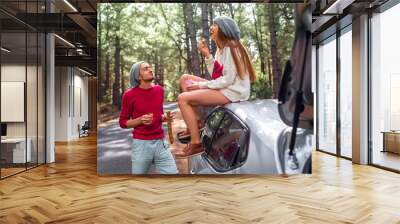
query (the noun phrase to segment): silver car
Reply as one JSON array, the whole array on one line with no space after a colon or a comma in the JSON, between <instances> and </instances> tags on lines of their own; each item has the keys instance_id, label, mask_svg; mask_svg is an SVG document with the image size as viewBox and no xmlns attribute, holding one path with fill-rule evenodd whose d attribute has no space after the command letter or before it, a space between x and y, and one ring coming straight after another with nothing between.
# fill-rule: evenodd
<instances>
[{"instance_id":1,"label":"silver car","mask_svg":"<svg viewBox=\"0 0 400 224\"><path fill-rule=\"evenodd\" d=\"M205 149L204 153L189 158L189 171L193 174L288 174L311 173L312 131L298 128L294 157L289 156L288 152L291 130L293 129L282 122L278 112L278 102L275 100L268 99L266 100L247 101L238 103L233 103L214 109L207 118L205 122L205 128L200 137Z\"/></svg>"}]
</instances>

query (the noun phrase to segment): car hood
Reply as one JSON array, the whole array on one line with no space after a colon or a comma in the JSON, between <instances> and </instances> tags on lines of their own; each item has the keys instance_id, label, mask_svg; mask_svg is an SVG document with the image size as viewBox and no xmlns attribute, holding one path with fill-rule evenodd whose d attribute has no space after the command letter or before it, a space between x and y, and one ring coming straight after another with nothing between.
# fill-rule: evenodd
<instances>
[{"instance_id":1,"label":"car hood","mask_svg":"<svg viewBox=\"0 0 400 224\"><path fill-rule=\"evenodd\" d=\"M273 99L263 99L265 100L246 101L238 103L233 103L225 105L225 107L232 111L249 126L250 129L257 130L257 131L253 133L261 135L268 134L263 132L269 132L274 129L277 130L281 130L288 127L288 126L284 124L279 115L278 108L278 101ZM266 124L270 127L265 128Z\"/></svg>"}]
</instances>

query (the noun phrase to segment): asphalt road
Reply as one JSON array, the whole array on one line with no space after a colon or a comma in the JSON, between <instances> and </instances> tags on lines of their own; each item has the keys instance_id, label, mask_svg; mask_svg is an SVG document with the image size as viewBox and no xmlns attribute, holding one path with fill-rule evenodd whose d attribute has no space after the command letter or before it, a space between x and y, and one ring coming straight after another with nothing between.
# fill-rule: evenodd
<instances>
[{"instance_id":1,"label":"asphalt road","mask_svg":"<svg viewBox=\"0 0 400 224\"><path fill-rule=\"evenodd\" d=\"M132 129L122 129L119 125L118 120L113 120L108 122L104 126L99 128L97 138L97 170L99 174L131 174L131 155ZM166 103L164 106L164 111L171 110L169 111L175 112L177 109L177 103ZM164 126L165 131L167 126Z\"/></svg>"}]
</instances>

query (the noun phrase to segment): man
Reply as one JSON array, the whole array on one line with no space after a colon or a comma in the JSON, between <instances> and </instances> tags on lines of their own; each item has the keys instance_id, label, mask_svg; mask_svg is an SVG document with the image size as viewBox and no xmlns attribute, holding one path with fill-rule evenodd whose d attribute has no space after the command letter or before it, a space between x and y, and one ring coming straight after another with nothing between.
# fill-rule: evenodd
<instances>
[{"instance_id":1,"label":"man","mask_svg":"<svg viewBox=\"0 0 400 224\"><path fill-rule=\"evenodd\" d=\"M139 61L132 66L130 73L130 82L132 87L125 92L122 98L122 103L119 121L121 128L134 128L133 132L132 155L132 174L147 174L152 164L154 164L157 170L163 174L177 174L178 172L174 159L170 151L169 145L164 138L164 132L162 128L162 122L173 118L167 118L163 113L163 99L164 91L161 86L153 84L154 77L152 69L149 64L143 61Z\"/></svg>"}]
</instances>

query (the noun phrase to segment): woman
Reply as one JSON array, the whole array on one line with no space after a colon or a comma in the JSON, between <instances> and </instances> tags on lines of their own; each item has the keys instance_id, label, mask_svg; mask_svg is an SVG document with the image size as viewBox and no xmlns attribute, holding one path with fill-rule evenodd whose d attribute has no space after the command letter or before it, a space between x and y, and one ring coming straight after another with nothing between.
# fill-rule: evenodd
<instances>
[{"instance_id":1,"label":"woman","mask_svg":"<svg viewBox=\"0 0 400 224\"><path fill-rule=\"evenodd\" d=\"M211 39L216 42L217 48L215 59L211 55L208 48L203 42L198 45L199 50L204 57L210 75L214 69L215 61L223 67L222 75L214 80L209 81L196 76L186 75L182 76L181 80L181 87L184 92L179 95L178 100L179 106L184 120L187 125L191 138L190 143L185 147L181 153L174 154L178 157L185 157L201 153L203 149L200 139L200 135L196 110L196 106L214 106L223 105L228 103L248 100L250 93L250 83L255 80L255 72L248 54L246 50L240 41L240 30L235 21L227 16L216 17L213 24L210 28Z\"/></svg>"}]
</instances>

